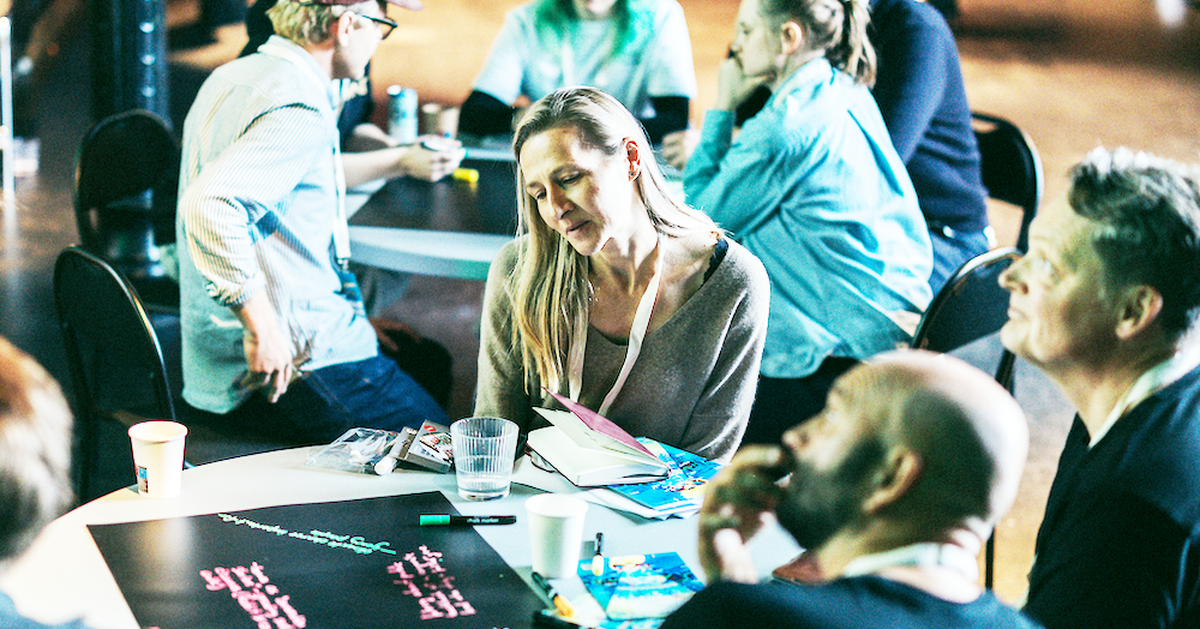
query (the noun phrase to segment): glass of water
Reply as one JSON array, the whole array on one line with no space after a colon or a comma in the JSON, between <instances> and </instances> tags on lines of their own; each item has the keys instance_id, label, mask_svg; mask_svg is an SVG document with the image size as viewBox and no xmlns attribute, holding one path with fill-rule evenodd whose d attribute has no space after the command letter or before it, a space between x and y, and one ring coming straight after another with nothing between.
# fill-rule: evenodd
<instances>
[{"instance_id":1,"label":"glass of water","mask_svg":"<svg viewBox=\"0 0 1200 629\"><path fill-rule=\"evenodd\" d=\"M509 493L519 427L513 422L505 419L492 417L472 417L456 421L450 426L458 492L462 497L474 500L490 500L506 497Z\"/></svg>"}]
</instances>

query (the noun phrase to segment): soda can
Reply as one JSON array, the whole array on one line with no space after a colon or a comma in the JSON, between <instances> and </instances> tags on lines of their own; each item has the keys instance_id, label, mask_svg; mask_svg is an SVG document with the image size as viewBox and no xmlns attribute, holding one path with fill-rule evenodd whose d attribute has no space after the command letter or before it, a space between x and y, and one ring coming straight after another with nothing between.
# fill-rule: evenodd
<instances>
[{"instance_id":1,"label":"soda can","mask_svg":"<svg viewBox=\"0 0 1200 629\"><path fill-rule=\"evenodd\" d=\"M400 144L413 144L417 139L418 120L417 110L418 104L417 92L411 88L403 88L397 85L391 85L387 90L390 108L389 127L389 135Z\"/></svg>"}]
</instances>

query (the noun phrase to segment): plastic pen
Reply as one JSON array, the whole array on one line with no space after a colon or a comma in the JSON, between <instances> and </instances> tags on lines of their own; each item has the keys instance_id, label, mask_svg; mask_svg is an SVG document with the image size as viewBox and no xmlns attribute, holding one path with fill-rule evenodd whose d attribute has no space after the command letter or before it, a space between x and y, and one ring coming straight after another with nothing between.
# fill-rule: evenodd
<instances>
[{"instance_id":1,"label":"plastic pen","mask_svg":"<svg viewBox=\"0 0 1200 629\"><path fill-rule=\"evenodd\" d=\"M516 522L516 515L472 516L449 515L420 515L419 526L435 526L439 525L460 526L483 525L497 525L512 524Z\"/></svg>"},{"instance_id":2,"label":"plastic pen","mask_svg":"<svg viewBox=\"0 0 1200 629\"><path fill-rule=\"evenodd\" d=\"M574 616L575 610L568 600L562 595L556 591L552 585L538 572L534 571L531 575L533 581L545 594L553 603L561 616L568 618Z\"/></svg>"},{"instance_id":3,"label":"plastic pen","mask_svg":"<svg viewBox=\"0 0 1200 629\"><path fill-rule=\"evenodd\" d=\"M605 561L602 552L602 547L603 533L597 532L595 539L595 552L592 561L592 569L593 575L598 577L603 575L605 568Z\"/></svg>"}]
</instances>

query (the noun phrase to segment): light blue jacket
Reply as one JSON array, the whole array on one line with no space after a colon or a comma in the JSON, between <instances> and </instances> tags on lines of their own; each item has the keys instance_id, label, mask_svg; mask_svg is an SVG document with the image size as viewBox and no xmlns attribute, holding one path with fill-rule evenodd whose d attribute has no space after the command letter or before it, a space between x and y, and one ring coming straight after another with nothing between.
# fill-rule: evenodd
<instances>
[{"instance_id":1,"label":"light blue jacket","mask_svg":"<svg viewBox=\"0 0 1200 629\"><path fill-rule=\"evenodd\" d=\"M771 281L770 317L760 374L777 378L799 378L812 374L827 356L863 359L908 340L931 296L928 280L932 266L931 244L913 187L869 90L834 68L823 58L804 64L777 90L762 111L747 122L733 142L734 113L710 110L706 115L700 143L688 164L684 184L688 203L704 211L763 261Z\"/></svg>"}]
</instances>

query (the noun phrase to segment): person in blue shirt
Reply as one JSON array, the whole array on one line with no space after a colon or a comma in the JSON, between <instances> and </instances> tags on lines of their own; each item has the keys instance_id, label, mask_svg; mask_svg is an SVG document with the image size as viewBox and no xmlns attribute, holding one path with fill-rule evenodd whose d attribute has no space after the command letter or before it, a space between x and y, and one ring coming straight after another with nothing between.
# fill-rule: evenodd
<instances>
[{"instance_id":1,"label":"person in blue shirt","mask_svg":"<svg viewBox=\"0 0 1200 629\"><path fill-rule=\"evenodd\" d=\"M341 153L332 80L361 78L374 51L396 24L385 16L385 2L346 0L281 0L268 13L277 32L257 52L215 69L199 91L184 123L177 232L181 291L183 398L201 419L230 432L260 434L306 444L332 441L353 425L395 430L427 420L444 423L447 417L433 398L381 351L376 331L346 274L349 249L344 190L381 176ZM433 181L448 175L463 159L462 149L432 151L417 145L372 151L390 157L388 171L400 166L411 176ZM387 0L414 9L413 0Z\"/></svg>"},{"instance_id":2,"label":"person in blue shirt","mask_svg":"<svg viewBox=\"0 0 1200 629\"><path fill-rule=\"evenodd\" d=\"M471 91L460 111L458 133L473 137L509 136L519 109L514 106L523 96L534 102L560 88L581 85L593 86L615 97L640 120L653 144L659 144L665 134L687 128L690 102L696 92L691 43L683 10L677 0L537 0L511 10Z\"/></svg>"},{"instance_id":3,"label":"person in blue shirt","mask_svg":"<svg viewBox=\"0 0 1200 629\"><path fill-rule=\"evenodd\" d=\"M974 133L954 35L942 15L923 0L871 0L869 37L877 55L877 74L871 90L886 124L895 149L906 166L929 230L935 259L929 283L935 295L958 268L993 245L981 172L981 157ZM668 135L664 140L663 155L671 165L682 170L694 147L696 131L689 130ZM772 92L762 85L737 108L739 124L750 118L764 106Z\"/></svg>"},{"instance_id":4,"label":"person in blue shirt","mask_svg":"<svg viewBox=\"0 0 1200 629\"><path fill-rule=\"evenodd\" d=\"M866 35L867 9L863 0L743 0L730 57L720 67L716 108L706 113L699 144L687 164L684 187L688 203L704 211L763 261L771 281L770 315L758 389L744 443L776 443L785 429L819 411L832 380L858 361L907 341L932 293L928 283L932 265L931 244L913 187L868 87L874 78L874 56ZM772 96L763 109L733 134L737 106L763 83L771 86Z\"/></svg>"}]
</instances>

